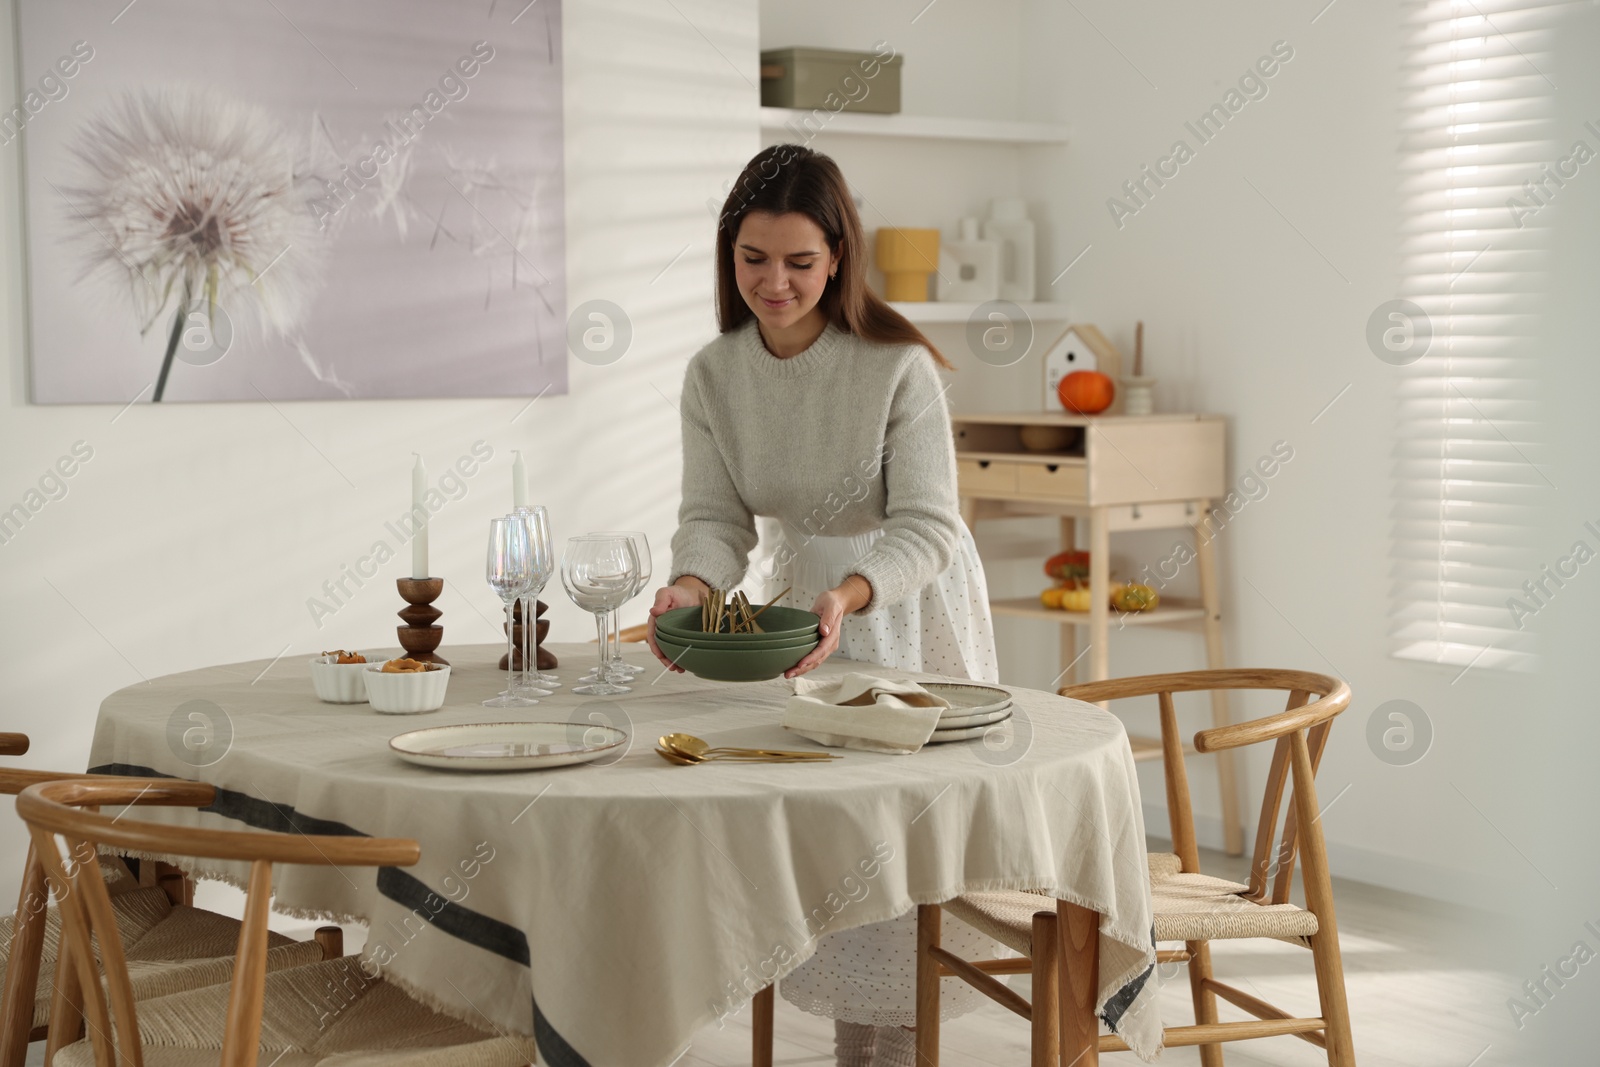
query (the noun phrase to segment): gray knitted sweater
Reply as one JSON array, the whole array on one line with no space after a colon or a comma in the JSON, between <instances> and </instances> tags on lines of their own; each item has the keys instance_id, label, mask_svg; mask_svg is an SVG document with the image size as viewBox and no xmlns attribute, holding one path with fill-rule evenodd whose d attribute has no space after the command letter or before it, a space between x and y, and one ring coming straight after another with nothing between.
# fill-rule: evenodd
<instances>
[{"instance_id":1,"label":"gray knitted sweater","mask_svg":"<svg viewBox=\"0 0 1600 1067\"><path fill-rule=\"evenodd\" d=\"M950 564L958 543L959 517L950 419L936 365L925 347L876 345L830 325L806 351L782 360L768 352L753 320L707 344L690 362L682 395L683 484L671 579L691 574L715 588L732 589L743 579L756 538L754 515L776 517L800 538L852 536L882 527L884 534L852 569L871 583L874 598L863 611L906 598L936 578Z\"/></svg>"}]
</instances>

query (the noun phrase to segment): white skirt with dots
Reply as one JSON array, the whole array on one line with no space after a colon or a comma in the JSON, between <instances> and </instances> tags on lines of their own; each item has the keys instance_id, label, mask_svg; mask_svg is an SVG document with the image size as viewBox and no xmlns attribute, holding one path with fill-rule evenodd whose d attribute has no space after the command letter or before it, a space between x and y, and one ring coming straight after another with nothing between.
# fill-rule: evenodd
<instances>
[{"instance_id":1,"label":"white skirt with dots","mask_svg":"<svg viewBox=\"0 0 1600 1067\"><path fill-rule=\"evenodd\" d=\"M963 522L954 561L941 575L907 598L844 619L838 654L855 661L982 682L998 683L997 655L983 569L972 537ZM827 935L819 941L816 954L779 983L783 997L804 1011L845 1021L876 1026L909 1026L915 1024L915 909L896 919ZM793 586L783 603L809 609L819 594L839 584L883 532L879 530L852 537L811 537L786 526L783 532L794 559L779 577L779 587ZM969 959L996 958L1015 954L947 914L941 941L958 955ZM983 996L966 983L952 983L941 997L941 1016L949 1019L975 1009Z\"/></svg>"}]
</instances>

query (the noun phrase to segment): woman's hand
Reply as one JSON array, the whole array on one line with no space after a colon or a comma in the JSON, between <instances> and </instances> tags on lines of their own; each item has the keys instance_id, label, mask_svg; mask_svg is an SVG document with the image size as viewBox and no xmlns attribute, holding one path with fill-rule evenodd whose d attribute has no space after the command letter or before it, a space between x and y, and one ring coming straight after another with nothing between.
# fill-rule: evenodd
<instances>
[{"instance_id":1,"label":"woman's hand","mask_svg":"<svg viewBox=\"0 0 1600 1067\"><path fill-rule=\"evenodd\" d=\"M871 602L872 594L870 583L859 575L848 575L840 585L819 595L811 610L820 617L819 644L796 666L785 672L785 678L794 678L809 672L819 666L839 648L843 616L861 609Z\"/></svg>"},{"instance_id":2,"label":"woman's hand","mask_svg":"<svg viewBox=\"0 0 1600 1067\"><path fill-rule=\"evenodd\" d=\"M660 662L670 670L683 673L685 669L676 665L663 654L656 641L656 617L676 608L700 605L709 589L703 582L686 574L673 583L658 590L647 621L647 642L650 649Z\"/></svg>"}]
</instances>

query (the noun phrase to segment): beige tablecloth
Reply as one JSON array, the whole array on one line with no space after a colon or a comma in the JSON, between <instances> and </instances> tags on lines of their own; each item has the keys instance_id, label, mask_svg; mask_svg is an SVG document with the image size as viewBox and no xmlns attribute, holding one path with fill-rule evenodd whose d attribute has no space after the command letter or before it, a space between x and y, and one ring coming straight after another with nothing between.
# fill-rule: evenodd
<instances>
[{"instance_id":1,"label":"beige tablecloth","mask_svg":"<svg viewBox=\"0 0 1600 1067\"><path fill-rule=\"evenodd\" d=\"M504 681L490 666L499 649L477 646L441 649L454 665L444 709L408 718L316 701L304 657L216 667L166 677L114 693L102 705L90 765L99 772L200 778L222 789L211 810L143 809L138 816L195 826L409 837L423 846L418 866L377 870L279 867L276 906L292 913L369 922L368 965L441 1010L486 1027L536 1036L547 1064L648 1067L672 1063L700 1028L741 1008L758 989L810 957L821 934L887 919L970 890L1037 887L1102 914L1100 1015L1146 1055L1159 1047L1143 822L1134 768L1121 722L1094 706L1017 688L1009 744L976 741L937 745L909 757L853 751L831 765L670 766L652 752L655 737L678 729L720 744L793 748L810 744L778 726L788 689L784 681L728 685L660 671L642 647L629 648L629 659L653 666L625 697L580 699L564 689L530 709L481 708ZM612 762L535 772L467 775L408 766L387 750L389 736L427 726L509 720L615 724L631 734L630 751ZM594 646L556 646L567 682L589 666ZM835 659L817 673L842 674L859 666ZM241 870L210 863L209 873L238 880Z\"/></svg>"}]
</instances>

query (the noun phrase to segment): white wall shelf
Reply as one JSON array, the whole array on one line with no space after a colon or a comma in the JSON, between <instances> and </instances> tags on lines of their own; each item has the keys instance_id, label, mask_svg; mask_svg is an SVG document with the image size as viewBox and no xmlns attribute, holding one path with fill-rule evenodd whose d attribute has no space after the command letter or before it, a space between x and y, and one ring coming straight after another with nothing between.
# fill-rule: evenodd
<instances>
[{"instance_id":1,"label":"white wall shelf","mask_svg":"<svg viewBox=\"0 0 1600 1067\"><path fill-rule=\"evenodd\" d=\"M887 115L819 110L761 107L760 124L763 133L789 133L793 122L801 129L817 131L817 136L856 135L963 141L1007 143L1017 145L1065 145L1070 131L1065 125L1046 123L897 114Z\"/></svg>"},{"instance_id":2,"label":"white wall shelf","mask_svg":"<svg viewBox=\"0 0 1600 1067\"><path fill-rule=\"evenodd\" d=\"M945 323L965 323L981 305L970 302L929 302L890 302L892 307L914 323L934 324ZM1025 302L1017 305L1035 322L1069 322L1068 304L1056 302Z\"/></svg>"}]
</instances>

